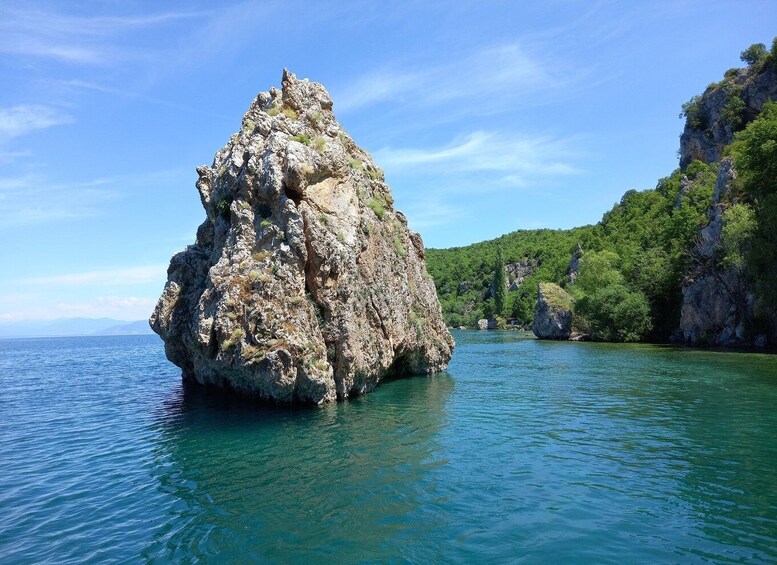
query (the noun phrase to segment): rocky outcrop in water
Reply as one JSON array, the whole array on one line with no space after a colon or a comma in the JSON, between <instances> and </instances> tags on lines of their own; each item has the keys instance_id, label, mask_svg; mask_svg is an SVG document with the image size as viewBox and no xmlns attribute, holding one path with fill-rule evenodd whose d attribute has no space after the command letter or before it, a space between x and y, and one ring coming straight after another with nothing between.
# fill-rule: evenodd
<instances>
[{"instance_id":1,"label":"rocky outcrop in water","mask_svg":"<svg viewBox=\"0 0 777 565\"><path fill-rule=\"evenodd\" d=\"M149 323L164 340L167 357L182 369L184 378L235 390L243 394L286 402L294 400L318 403L368 392L385 376L436 372L446 368L455 343L444 325L433 282L426 272L422 239L408 229L404 214L394 209L389 187L368 153L358 147L336 121L330 96L322 85L304 80L284 71L281 89L260 93L244 116L241 128L216 155L211 167L199 167L197 187L208 218L199 228L195 244L171 258L167 283Z\"/></svg>"},{"instance_id":2,"label":"rocky outcrop in water","mask_svg":"<svg viewBox=\"0 0 777 565\"><path fill-rule=\"evenodd\" d=\"M573 312L575 302L573 297L563 289L554 283L539 283L538 288L538 299L535 307L532 330L536 337L543 339L565 340L570 338Z\"/></svg>"}]
</instances>

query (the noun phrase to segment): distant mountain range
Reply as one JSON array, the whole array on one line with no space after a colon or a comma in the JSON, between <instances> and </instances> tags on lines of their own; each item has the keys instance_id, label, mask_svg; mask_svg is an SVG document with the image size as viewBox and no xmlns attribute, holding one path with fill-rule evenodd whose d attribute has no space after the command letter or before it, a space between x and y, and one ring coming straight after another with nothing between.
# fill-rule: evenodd
<instances>
[{"instance_id":1,"label":"distant mountain range","mask_svg":"<svg viewBox=\"0 0 777 565\"><path fill-rule=\"evenodd\" d=\"M0 322L0 337L45 337L68 336L108 335L137 335L153 333L146 320L130 321L107 318L62 318L54 320L32 320L9 322Z\"/></svg>"}]
</instances>

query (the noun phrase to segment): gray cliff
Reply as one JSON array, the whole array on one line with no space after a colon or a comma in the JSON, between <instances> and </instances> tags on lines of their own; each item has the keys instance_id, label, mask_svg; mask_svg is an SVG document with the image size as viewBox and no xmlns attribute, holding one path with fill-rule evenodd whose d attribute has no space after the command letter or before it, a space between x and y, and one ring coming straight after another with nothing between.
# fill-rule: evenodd
<instances>
[{"instance_id":1,"label":"gray cliff","mask_svg":"<svg viewBox=\"0 0 777 565\"><path fill-rule=\"evenodd\" d=\"M196 243L172 258L168 271L168 281L149 323L164 340L167 357L182 369L184 378L234 390L245 395L287 402L294 400L317 404L371 391L384 376L438 372L446 368L455 343L444 325L434 285L424 263L425 252L420 236L408 229L404 214L394 209L389 187L368 153L358 147L336 121L330 96L322 85L304 80L284 71L281 88L258 94L243 118L241 128L216 155L211 167L199 167L197 186L207 218L197 231Z\"/></svg>"},{"instance_id":2,"label":"gray cliff","mask_svg":"<svg viewBox=\"0 0 777 565\"><path fill-rule=\"evenodd\" d=\"M696 97L687 105L685 127L680 139L680 165L683 169L695 159L707 163L720 161L723 155L723 151L733 140L733 135L759 115L766 101L777 100L777 68L771 65L730 69L723 81L710 85L701 96Z\"/></svg>"},{"instance_id":3,"label":"gray cliff","mask_svg":"<svg viewBox=\"0 0 777 565\"><path fill-rule=\"evenodd\" d=\"M746 271L736 272L722 266L724 211L737 202L732 188L738 174L730 157L723 158L724 150L734 139L735 134L758 116L767 101L777 100L777 67L771 62L727 71L724 80L709 86L702 95L694 98L685 108L686 122L680 145L680 165L684 168L694 160L710 163L719 161L718 176L712 201L707 212L708 223L700 229L696 246L692 254L693 261L682 288L682 301L680 323L672 339L694 345L757 346L774 345L777 340L777 323L774 312L765 312L752 288ZM756 330L754 320L758 316L771 322Z\"/></svg>"},{"instance_id":4,"label":"gray cliff","mask_svg":"<svg viewBox=\"0 0 777 565\"><path fill-rule=\"evenodd\" d=\"M731 158L726 158L721 163L712 202L707 212L709 222L700 232L694 255L694 263L682 289L683 298L679 328L683 342L695 345L705 344L733 346L748 344L746 321L752 318L753 295L747 290L747 282L743 274L724 269L720 264L723 213L726 207L725 198L736 176Z\"/></svg>"}]
</instances>

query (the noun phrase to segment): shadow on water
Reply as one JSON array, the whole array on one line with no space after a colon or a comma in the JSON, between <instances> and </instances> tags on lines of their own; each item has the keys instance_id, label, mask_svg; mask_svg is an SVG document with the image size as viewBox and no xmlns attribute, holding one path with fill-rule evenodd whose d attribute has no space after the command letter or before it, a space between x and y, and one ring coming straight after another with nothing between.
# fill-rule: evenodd
<instances>
[{"instance_id":1,"label":"shadow on water","mask_svg":"<svg viewBox=\"0 0 777 565\"><path fill-rule=\"evenodd\" d=\"M215 395L199 387L182 386L163 402L153 423L158 430L154 470L160 489L177 500L169 511L179 517L160 530L144 552L145 559L180 560L214 557L229 560L325 561L378 559L383 556L430 551L417 527L435 528L435 520L425 515L427 503L435 497L434 469L446 463L437 436L447 424L446 405L454 384L447 372L429 376L407 378L385 382L369 395L317 408L257 405L230 395Z\"/></svg>"}]
</instances>

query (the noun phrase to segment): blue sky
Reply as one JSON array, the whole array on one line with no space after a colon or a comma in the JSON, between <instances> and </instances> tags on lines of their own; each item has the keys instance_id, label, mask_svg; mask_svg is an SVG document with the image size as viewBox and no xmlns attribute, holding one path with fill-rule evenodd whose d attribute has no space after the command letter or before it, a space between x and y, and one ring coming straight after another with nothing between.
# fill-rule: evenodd
<instances>
[{"instance_id":1,"label":"blue sky","mask_svg":"<svg viewBox=\"0 0 777 565\"><path fill-rule=\"evenodd\" d=\"M754 42L770 43L777 30L777 3L770 1L600 2L582 1L492 2L448 2L118 2L0 2L0 242L0 320L106 316L129 320L147 317L161 291L170 255L190 244L204 216L195 187L195 166L211 163L213 155L239 127L242 115L258 92L279 85L283 68L324 84L332 94L339 121L385 170L397 204L429 247L448 247L489 239L519 228L564 228L596 222L629 188L650 188L677 166L680 105L739 62L739 52Z\"/></svg>"}]
</instances>

